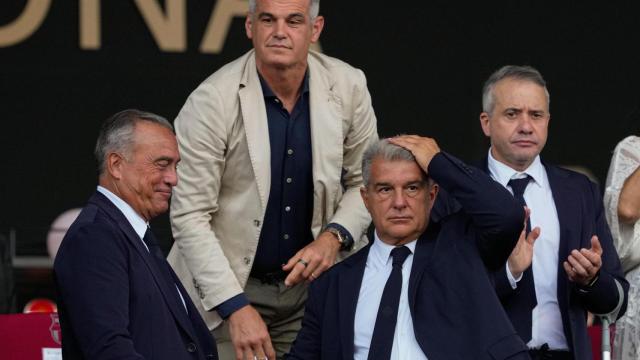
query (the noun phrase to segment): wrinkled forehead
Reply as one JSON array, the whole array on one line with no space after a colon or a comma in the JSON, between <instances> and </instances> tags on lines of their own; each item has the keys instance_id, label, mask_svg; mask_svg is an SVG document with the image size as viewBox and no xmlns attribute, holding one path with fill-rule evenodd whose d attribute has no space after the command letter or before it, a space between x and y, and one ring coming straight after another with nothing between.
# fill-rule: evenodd
<instances>
[{"instance_id":1,"label":"wrinkled forehead","mask_svg":"<svg viewBox=\"0 0 640 360\"><path fill-rule=\"evenodd\" d=\"M282 15L301 14L308 14L311 9L311 0L257 0L254 12L255 15L259 15L263 13L266 13L274 15L278 14Z\"/></svg>"},{"instance_id":2,"label":"wrinkled forehead","mask_svg":"<svg viewBox=\"0 0 640 360\"><path fill-rule=\"evenodd\" d=\"M414 160L398 159L386 159L381 156L376 156L372 162L370 184L373 185L382 183L390 185L401 185L418 182L425 182L428 178L426 174Z\"/></svg>"},{"instance_id":3,"label":"wrinkled forehead","mask_svg":"<svg viewBox=\"0 0 640 360\"><path fill-rule=\"evenodd\" d=\"M493 90L493 94L496 105L503 107L526 108L533 108L537 110L548 110L549 104L549 100L546 91L544 87L532 81L513 78L507 78L496 83Z\"/></svg>"}]
</instances>

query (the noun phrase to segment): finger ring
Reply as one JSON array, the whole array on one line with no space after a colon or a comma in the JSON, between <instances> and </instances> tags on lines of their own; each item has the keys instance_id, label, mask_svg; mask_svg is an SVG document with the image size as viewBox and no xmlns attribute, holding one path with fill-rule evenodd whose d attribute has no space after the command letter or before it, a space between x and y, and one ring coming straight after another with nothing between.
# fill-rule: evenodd
<instances>
[{"instance_id":1,"label":"finger ring","mask_svg":"<svg viewBox=\"0 0 640 360\"><path fill-rule=\"evenodd\" d=\"M306 261L302 259L299 259L297 262L302 264L305 268L307 267L309 263Z\"/></svg>"},{"instance_id":2,"label":"finger ring","mask_svg":"<svg viewBox=\"0 0 640 360\"><path fill-rule=\"evenodd\" d=\"M314 273L311 273L310 276L312 279L315 279L316 277Z\"/></svg>"}]
</instances>

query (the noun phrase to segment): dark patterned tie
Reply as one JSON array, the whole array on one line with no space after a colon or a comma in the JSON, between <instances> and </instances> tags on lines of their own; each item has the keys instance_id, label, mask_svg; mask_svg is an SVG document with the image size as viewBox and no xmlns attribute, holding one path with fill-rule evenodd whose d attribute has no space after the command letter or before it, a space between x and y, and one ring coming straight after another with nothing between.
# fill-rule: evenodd
<instances>
[{"instance_id":1,"label":"dark patterned tie","mask_svg":"<svg viewBox=\"0 0 640 360\"><path fill-rule=\"evenodd\" d=\"M391 257L393 258L391 274L387 280L380 303L371 342L368 356L368 360L389 359L391 355L397 319L399 303L402 285L402 265L412 250L404 246L394 248L391 252Z\"/></svg>"},{"instance_id":2,"label":"dark patterned tie","mask_svg":"<svg viewBox=\"0 0 640 360\"><path fill-rule=\"evenodd\" d=\"M170 266L166 260L150 228L148 228L143 238L144 243L146 244L152 257L161 273L164 280L169 287L170 288L176 288L176 296L182 296L177 293L179 291L171 272ZM178 303L183 305L183 300L178 298Z\"/></svg>"},{"instance_id":3,"label":"dark patterned tie","mask_svg":"<svg viewBox=\"0 0 640 360\"><path fill-rule=\"evenodd\" d=\"M516 291L518 291L517 298L512 301L510 306L506 306L506 310L517 332L526 344L533 338L531 334L532 328L532 312L537 304L532 266L529 266L524 272L521 279L518 283ZM508 184L512 188L515 199L523 206L527 206L523 196L525 190L531 179L528 174L526 178L516 179L511 179ZM526 235L530 234L531 228L530 218L527 218L526 229Z\"/></svg>"}]
</instances>

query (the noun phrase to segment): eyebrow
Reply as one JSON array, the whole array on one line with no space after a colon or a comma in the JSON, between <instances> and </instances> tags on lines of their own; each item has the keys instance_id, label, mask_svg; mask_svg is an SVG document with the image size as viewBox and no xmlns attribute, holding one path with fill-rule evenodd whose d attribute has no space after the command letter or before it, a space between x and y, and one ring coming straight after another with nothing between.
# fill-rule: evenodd
<instances>
[{"instance_id":1,"label":"eyebrow","mask_svg":"<svg viewBox=\"0 0 640 360\"><path fill-rule=\"evenodd\" d=\"M414 180L404 183L403 186L415 185L426 184L427 182L427 180L420 179L422 180ZM374 187L385 186L392 186L390 183L386 182L377 182L373 184Z\"/></svg>"},{"instance_id":2,"label":"eyebrow","mask_svg":"<svg viewBox=\"0 0 640 360\"><path fill-rule=\"evenodd\" d=\"M154 162L163 161L175 162L179 162L181 160L179 159L176 160L175 158L168 156L161 156L159 157L154 159Z\"/></svg>"},{"instance_id":3,"label":"eyebrow","mask_svg":"<svg viewBox=\"0 0 640 360\"><path fill-rule=\"evenodd\" d=\"M304 13L296 12L297 13L288 14L286 17L286 19L297 18L295 17L305 18L305 14ZM257 15L258 18L267 17L272 18L276 18L276 16L274 14L266 12L262 12Z\"/></svg>"}]
</instances>

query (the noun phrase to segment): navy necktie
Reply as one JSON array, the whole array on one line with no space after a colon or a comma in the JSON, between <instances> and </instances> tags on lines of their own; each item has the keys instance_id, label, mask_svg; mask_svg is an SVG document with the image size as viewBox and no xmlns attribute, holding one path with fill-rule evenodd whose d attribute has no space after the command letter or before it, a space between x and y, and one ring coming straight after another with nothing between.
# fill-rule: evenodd
<instances>
[{"instance_id":1,"label":"navy necktie","mask_svg":"<svg viewBox=\"0 0 640 360\"><path fill-rule=\"evenodd\" d=\"M164 259L164 257L160 248L150 228L147 228L147 230L144 235L143 240L145 244L146 244L148 248L150 253L154 256L154 260Z\"/></svg>"},{"instance_id":2,"label":"navy necktie","mask_svg":"<svg viewBox=\"0 0 640 360\"><path fill-rule=\"evenodd\" d=\"M411 250L405 246L395 248L391 251L392 263L392 270L384 288L378 311L369 351L368 360L381 359L389 359L391 355L397 319L399 303L402 285L402 265L410 253L411 255Z\"/></svg>"},{"instance_id":3,"label":"navy necktie","mask_svg":"<svg viewBox=\"0 0 640 360\"><path fill-rule=\"evenodd\" d=\"M532 329L532 312L537 304L532 266L529 266L524 272L521 279L518 283L516 291L519 293L518 297L513 301L511 306L506 307L506 310L513 323L514 327L525 343L528 343L532 337L531 333ZM515 199L523 206L527 206L523 196L525 190L531 179L528 174L526 178L516 179L511 179L508 184L512 188ZM526 229L526 236L531 232L531 223L529 218L527 218Z\"/></svg>"}]
</instances>

